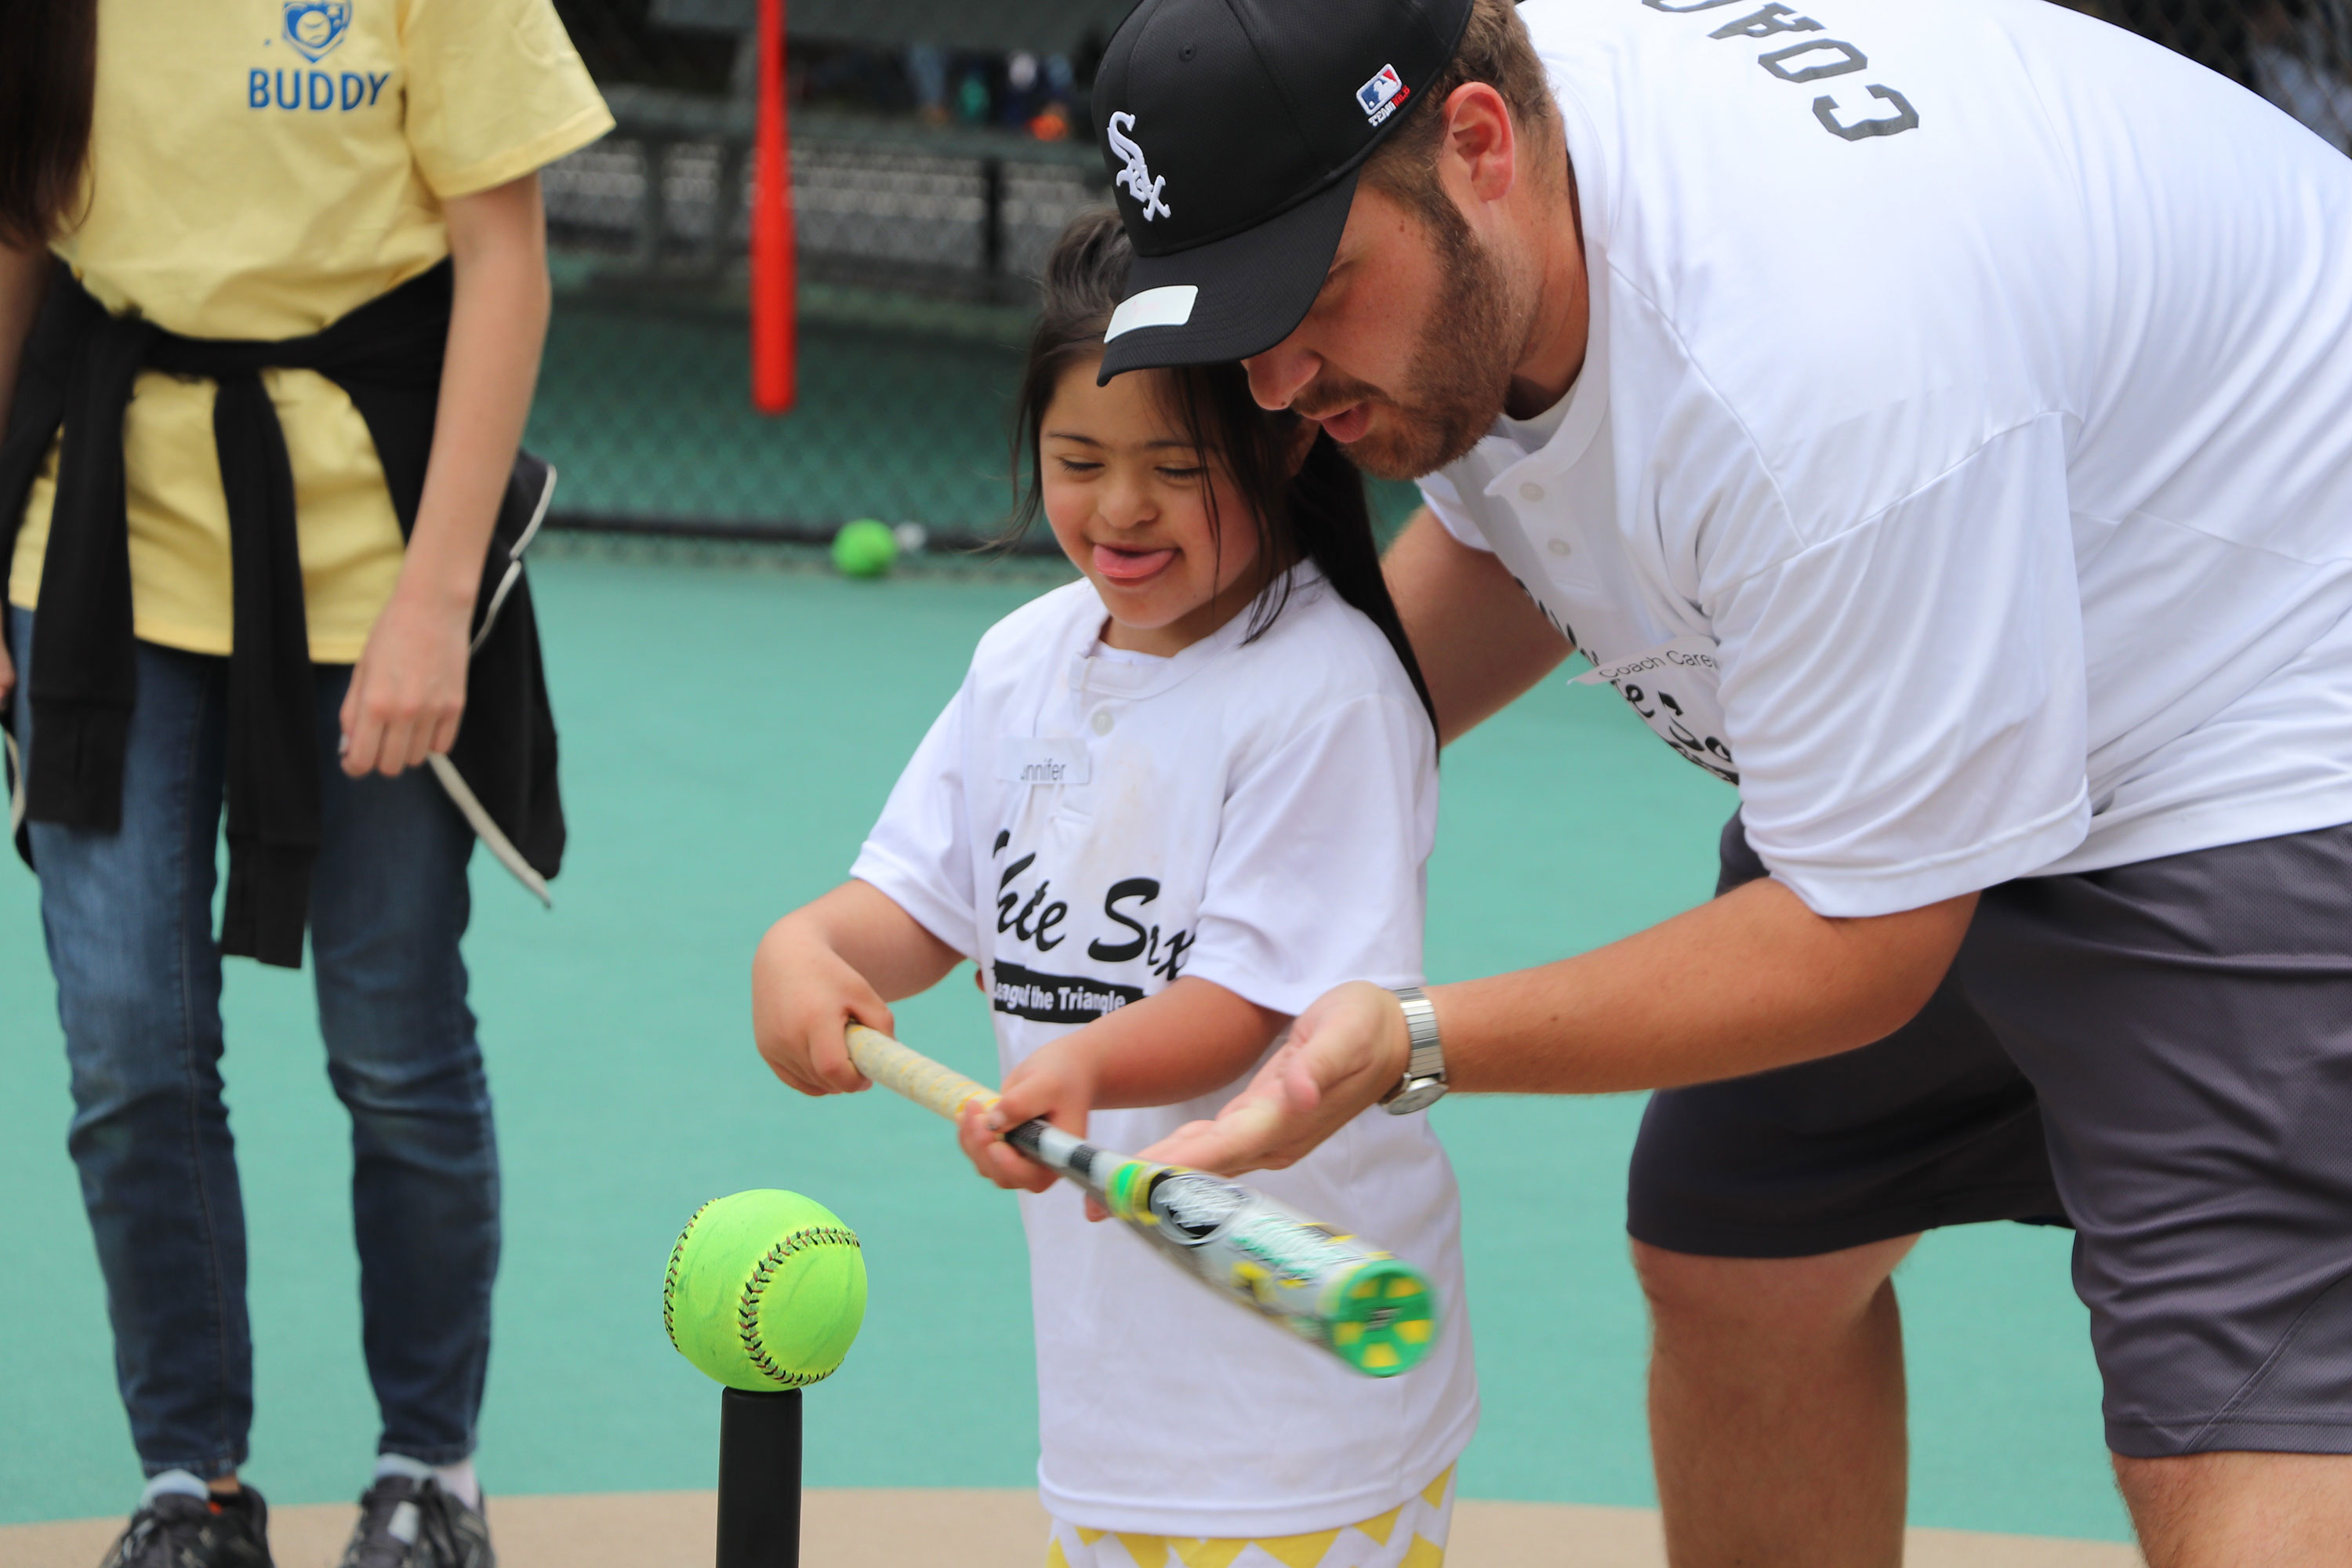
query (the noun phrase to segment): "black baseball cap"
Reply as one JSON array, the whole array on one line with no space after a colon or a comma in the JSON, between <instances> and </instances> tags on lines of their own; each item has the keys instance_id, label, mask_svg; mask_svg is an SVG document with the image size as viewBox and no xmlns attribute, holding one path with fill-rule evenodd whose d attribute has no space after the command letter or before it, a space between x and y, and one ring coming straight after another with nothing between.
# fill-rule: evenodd
<instances>
[{"instance_id":1,"label":"black baseball cap","mask_svg":"<svg viewBox=\"0 0 2352 1568\"><path fill-rule=\"evenodd\" d=\"M1100 379L1135 369L1237 360L1270 349L1297 326L1319 291L1343 229L1364 159L1451 61L1471 12L1471 0L1142 0L1113 36L1097 72L1091 105L1095 129L1135 258L1126 296L1109 322Z\"/></svg>"}]
</instances>

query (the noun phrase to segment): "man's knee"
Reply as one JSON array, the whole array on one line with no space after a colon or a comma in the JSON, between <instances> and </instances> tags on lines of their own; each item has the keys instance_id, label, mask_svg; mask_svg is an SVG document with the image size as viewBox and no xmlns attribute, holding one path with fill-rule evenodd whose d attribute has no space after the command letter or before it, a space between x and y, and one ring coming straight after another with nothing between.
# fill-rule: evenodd
<instances>
[{"instance_id":1,"label":"man's knee","mask_svg":"<svg viewBox=\"0 0 2352 1568\"><path fill-rule=\"evenodd\" d=\"M1916 1236L1892 1238L1832 1253L1788 1258L1728 1258L1678 1253L1634 1240L1633 1259L1660 1334L1731 1332L1749 1336L1802 1338L1844 1332L1871 1308L1895 1266L1917 1240Z\"/></svg>"},{"instance_id":2,"label":"man's knee","mask_svg":"<svg viewBox=\"0 0 2352 1568\"><path fill-rule=\"evenodd\" d=\"M2219 1451L2166 1458L2114 1457L2116 1473L2148 1562L2156 1568L2211 1568L2256 1562L2299 1567L2342 1563L2352 1548L2352 1455Z\"/></svg>"}]
</instances>

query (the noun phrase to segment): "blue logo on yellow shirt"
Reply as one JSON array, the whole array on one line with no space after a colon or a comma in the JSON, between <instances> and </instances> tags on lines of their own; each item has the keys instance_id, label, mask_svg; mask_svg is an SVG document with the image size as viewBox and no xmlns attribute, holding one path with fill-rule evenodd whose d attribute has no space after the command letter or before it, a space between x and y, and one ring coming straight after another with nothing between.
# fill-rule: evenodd
<instances>
[{"instance_id":1,"label":"blue logo on yellow shirt","mask_svg":"<svg viewBox=\"0 0 2352 1568\"><path fill-rule=\"evenodd\" d=\"M247 102L250 109L346 112L375 104L393 72L253 68L247 73ZM283 0L284 37L297 53L314 65L339 47L349 32L353 16L353 0Z\"/></svg>"},{"instance_id":2,"label":"blue logo on yellow shirt","mask_svg":"<svg viewBox=\"0 0 2352 1568\"><path fill-rule=\"evenodd\" d=\"M293 47L313 64L333 50L344 37L352 19L352 0L284 0L285 36Z\"/></svg>"}]
</instances>

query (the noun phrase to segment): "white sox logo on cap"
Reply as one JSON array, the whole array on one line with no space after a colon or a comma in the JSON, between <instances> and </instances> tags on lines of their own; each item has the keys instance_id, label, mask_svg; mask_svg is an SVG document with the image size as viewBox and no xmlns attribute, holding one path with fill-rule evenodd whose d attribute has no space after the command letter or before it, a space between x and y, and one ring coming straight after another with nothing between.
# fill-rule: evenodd
<instances>
[{"instance_id":1,"label":"white sox logo on cap","mask_svg":"<svg viewBox=\"0 0 2352 1568\"><path fill-rule=\"evenodd\" d=\"M1166 181L1164 175L1155 179L1150 173L1142 148L1124 132L1133 130L1135 116L1123 111L1109 114L1105 132L1110 151L1125 161L1125 168L1113 182L1127 190L1139 205L1141 216L1147 223L1157 216L1173 216L1161 195Z\"/></svg>"},{"instance_id":2,"label":"white sox logo on cap","mask_svg":"<svg viewBox=\"0 0 2352 1568\"><path fill-rule=\"evenodd\" d=\"M1134 253L1122 300L1109 323L1098 380L1139 368L1239 360L1272 348L1305 318L1331 265L1366 157L1431 95L1466 27L1473 0L1139 0L1105 48L1091 100L1103 169ZM1732 4L1735 0L1670 0L1674 4ZM1150 161L1135 132L1147 128ZM1166 187L1173 183L1183 199L1171 204Z\"/></svg>"}]
</instances>

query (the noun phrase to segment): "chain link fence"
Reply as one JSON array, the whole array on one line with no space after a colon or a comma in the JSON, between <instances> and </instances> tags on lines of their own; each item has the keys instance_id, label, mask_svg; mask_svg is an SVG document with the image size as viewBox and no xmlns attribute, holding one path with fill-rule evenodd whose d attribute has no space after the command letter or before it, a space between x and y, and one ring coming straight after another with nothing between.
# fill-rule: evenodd
<instances>
[{"instance_id":1,"label":"chain link fence","mask_svg":"<svg viewBox=\"0 0 2352 1568\"><path fill-rule=\"evenodd\" d=\"M1082 121L1096 60L1130 0L789 0L788 89L800 283L800 390L794 413L764 418L750 406L746 310L755 0L557 0L560 11L616 115L615 132L543 174L558 301L530 440L561 469L557 527L646 536L815 542L858 517L920 526L936 550L994 537L1011 510L1010 398L1043 258L1070 216L1110 198ZM2352 151L2352 0L2077 0L2080 8L2154 38L2263 94L2338 147ZM1412 507L1411 487L1381 486L1376 505L1393 522Z\"/></svg>"},{"instance_id":2,"label":"chain link fence","mask_svg":"<svg viewBox=\"0 0 2352 1568\"><path fill-rule=\"evenodd\" d=\"M615 132L543 173L558 304L530 438L561 470L557 527L706 539L820 542L854 518L919 525L939 547L993 538L1012 509L1009 398L1043 261L1071 216L1108 200L1107 179L1075 123L1103 44L1128 0L793 0L788 10L792 180L800 281L798 406L783 417L761 416L750 406L746 295L756 58L753 0L559 0L559 9L614 112Z\"/></svg>"}]
</instances>

